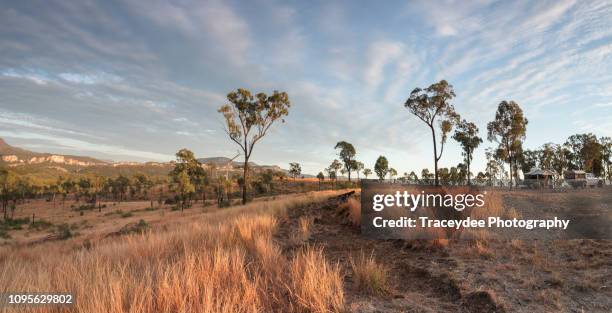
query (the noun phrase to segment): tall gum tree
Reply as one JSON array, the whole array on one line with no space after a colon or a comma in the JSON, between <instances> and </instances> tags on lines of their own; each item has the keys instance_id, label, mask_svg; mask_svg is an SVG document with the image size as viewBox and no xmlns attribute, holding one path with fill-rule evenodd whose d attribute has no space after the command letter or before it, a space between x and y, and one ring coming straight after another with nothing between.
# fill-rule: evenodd
<instances>
[{"instance_id":1,"label":"tall gum tree","mask_svg":"<svg viewBox=\"0 0 612 313\"><path fill-rule=\"evenodd\" d=\"M526 137L526 128L528 121L524 116L523 112L519 105L513 101L504 101L499 103L495 116L495 119L487 124L488 136L488 140L499 144L496 154L499 158L504 160L509 163L510 173L510 186L513 187L513 178L516 174L516 162L522 150L522 143Z\"/></svg>"},{"instance_id":2,"label":"tall gum tree","mask_svg":"<svg viewBox=\"0 0 612 313\"><path fill-rule=\"evenodd\" d=\"M441 158L448 134L459 121L459 116L455 111L454 106L448 102L455 97L453 86L449 84L445 79L435 83L424 89L419 88L415 88L411 93L404 105L409 111L425 123L431 130L433 146L435 185L439 185L438 170L438 163ZM440 133L440 152L438 153L436 130L438 126ZM435 121L440 121L437 125Z\"/></svg>"},{"instance_id":3,"label":"tall gum tree","mask_svg":"<svg viewBox=\"0 0 612 313\"><path fill-rule=\"evenodd\" d=\"M344 169L348 172L348 177L349 183L351 180L351 171L355 169L356 165L354 160L356 153L356 151L353 145L345 141L341 141L336 144L335 149L340 149L338 154L340 158L344 164Z\"/></svg>"},{"instance_id":4,"label":"tall gum tree","mask_svg":"<svg viewBox=\"0 0 612 313\"><path fill-rule=\"evenodd\" d=\"M275 121L279 120L284 123L284 116L288 116L288 111L290 107L290 101L287 93L275 91L269 96L264 93L259 93L253 96L251 92L245 89L240 88L235 91L230 92L227 96L229 103L220 107L218 111L224 116L226 123L226 131L231 140L235 142L242 150L244 157L242 195L242 203L246 205L247 199L248 177L248 163L256 143L262 139L266 134Z\"/></svg>"},{"instance_id":5,"label":"tall gum tree","mask_svg":"<svg viewBox=\"0 0 612 313\"><path fill-rule=\"evenodd\" d=\"M470 176L471 174L470 169L474 150L483 142L481 138L478 135L479 130L475 124L471 122L467 122L466 120L462 120L458 125L454 135L453 134L453 139L460 143L462 147L465 160L467 168L467 182L469 186L471 183Z\"/></svg>"}]
</instances>

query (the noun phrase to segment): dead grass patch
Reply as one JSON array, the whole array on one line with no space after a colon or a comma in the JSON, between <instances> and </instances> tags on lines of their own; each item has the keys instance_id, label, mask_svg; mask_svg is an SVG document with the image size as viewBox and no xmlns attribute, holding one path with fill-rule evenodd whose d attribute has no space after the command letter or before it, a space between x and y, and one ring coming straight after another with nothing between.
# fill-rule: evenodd
<instances>
[{"instance_id":1,"label":"dead grass patch","mask_svg":"<svg viewBox=\"0 0 612 313\"><path fill-rule=\"evenodd\" d=\"M377 295L385 295L389 293L390 289L388 275L389 271L384 264L378 263L374 257L373 253L368 256L366 256L363 251L356 257L351 257L350 262L351 267L354 274L355 283L360 290L368 294Z\"/></svg>"},{"instance_id":2,"label":"dead grass patch","mask_svg":"<svg viewBox=\"0 0 612 313\"><path fill-rule=\"evenodd\" d=\"M298 223L297 227L294 232L292 232L289 239L292 243L296 245L301 244L305 242L310 238L311 232L312 222L312 218L305 216L303 216L298 219Z\"/></svg>"}]
</instances>

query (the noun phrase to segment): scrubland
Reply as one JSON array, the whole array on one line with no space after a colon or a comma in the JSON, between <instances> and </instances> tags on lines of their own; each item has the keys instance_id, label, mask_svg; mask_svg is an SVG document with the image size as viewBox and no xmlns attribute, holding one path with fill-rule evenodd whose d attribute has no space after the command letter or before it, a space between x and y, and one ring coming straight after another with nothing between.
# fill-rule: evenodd
<instances>
[{"instance_id":1,"label":"scrubland","mask_svg":"<svg viewBox=\"0 0 612 313\"><path fill-rule=\"evenodd\" d=\"M277 226L277 216L284 216L289 209L323 200L334 194L332 191L282 197L275 200L254 202L245 206L233 207L192 217L192 221L163 227L141 233L109 238L83 244L78 238L29 246L4 246L0 252L0 292L19 291L39 291L72 292L76 294L76 306L59 309L48 307L32 309L37 312L225 312L340 312L344 305L342 277L337 264L330 263L319 248L305 246L289 257L285 256L273 239ZM306 232L309 224L305 220L302 231Z\"/></svg>"},{"instance_id":2,"label":"scrubland","mask_svg":"<svg viewBox=\"0 0 612 313\"><path fill-rule=\"evenodd\" d=\"M89 212L71 218L88 219L93 227L67 239L48 241L35 244L25 241L0 247L0 291L63 291L77 293L76 305L72 307L46 307L29 310L33 312L382 312L611 312L612 292L608 285L612 278L612 242L603 240L496 240L486 231L470 233L461 239L453 238L433 240L374 240L363 237L359 232L361 208L358 194L345 201L332 197L340 192L324 191L262 199L245 205L219 209L212 207L194 207L183 212L163 208L153 211L144 211L139 204L129 203L131 209L118 205L125 212L133 212L133 216ZM609 190L588 190L565 194L525 191L501 191L487 195L488 214L496 214L510 218L529 216L533 210L547 212L574 205L576 197L608 206L611 202ZM138 233L117 233L123 223L131 224L142 218L146 226ZM106 213L118 210L114 207L106 209Z\"/></svg>"}]
</instances>

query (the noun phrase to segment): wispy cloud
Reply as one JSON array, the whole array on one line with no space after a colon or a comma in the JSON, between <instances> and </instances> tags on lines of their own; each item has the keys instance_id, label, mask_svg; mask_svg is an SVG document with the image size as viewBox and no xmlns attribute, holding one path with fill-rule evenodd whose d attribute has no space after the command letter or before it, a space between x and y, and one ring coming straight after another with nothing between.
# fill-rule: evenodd
<instances>
[{"instance_id":1,"label":"wispy cloud","mask_svg":"<svg viewBox=\"0 0 612 313\"><path fill-rule=\"evenodd\" d=\"M423 87L442 78L449 80L458 94L454 104L462 116L478 123L483 137L486 123L491 119L498 101L512 99L520 103L530 120L526 145L533 146L578 132L589 131L612 136L609 116L612 79L612 3L606 1L419 1L371 6L349 2L311 3L266 0L253 2L199 1L165 2L156 0L144 2L124 1L46 2L44 8L28 2L12 2L0 10L0 135L10 136L23 145L58 146L106 158L171 160L173 151L188 146L201 156L234 154L235 148L222 132L223 121L216 109L226 102L225 94L241 86L256 91L288 90L293 104L285 125L277 125L256 150L255 161L262 163L304 162L304 171L316 173L335 157L334 143L345 139L357 145L359 157L371 166L378 154L385 154L400 172L430 167L430 140L425 127L402 106L413 87ZM454 165L462 158L455 142L449 141L442 164ZM485 164L477 152L475 168Z\"/></svg>"}]
</instances>

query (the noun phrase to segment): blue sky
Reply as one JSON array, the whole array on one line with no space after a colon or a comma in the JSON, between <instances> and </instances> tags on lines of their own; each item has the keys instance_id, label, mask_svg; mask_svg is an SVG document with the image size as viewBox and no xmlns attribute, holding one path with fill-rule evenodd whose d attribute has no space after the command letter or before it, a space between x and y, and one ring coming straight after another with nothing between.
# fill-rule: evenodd
<instances>
[{"instance_id":1,"label":"blue sky","mask_svg":"<svg viewBox=\"0 0 612 313\"><path fill-rule=\"evenodd\" d=\"M612 3L608 1L413 1L394 2L276 1L84 1L3 1L0 10L0 136L12 144L38 151L87 155L111 160L170 160L178 149L187 147L200 156L232 156L238 148L225 136L221 114L216 111L229 91L242 86L256 92L287 91L293 104L285 124L279 124L254 148L253 162L286 166L290 162L300 162L304 172L317 173L335 158L334 144L342 139L353 143L368 168L382 153L400 173L433 166L429 129L402 106L412 89L445 79L454 85L457 96L453 103L463 118L476 122L486 139L486 123L492 119L498 102L511 99L521 104L529 121L525 146L532 149L546 142L563 142L570 134L586 132L612 136ZM442 166L456 165L462 160L457 143L450 139L441 161ZM484 148L492 144L485 142L475 155L475 171L484 168Z\"/></svg>"}]
</instances>

